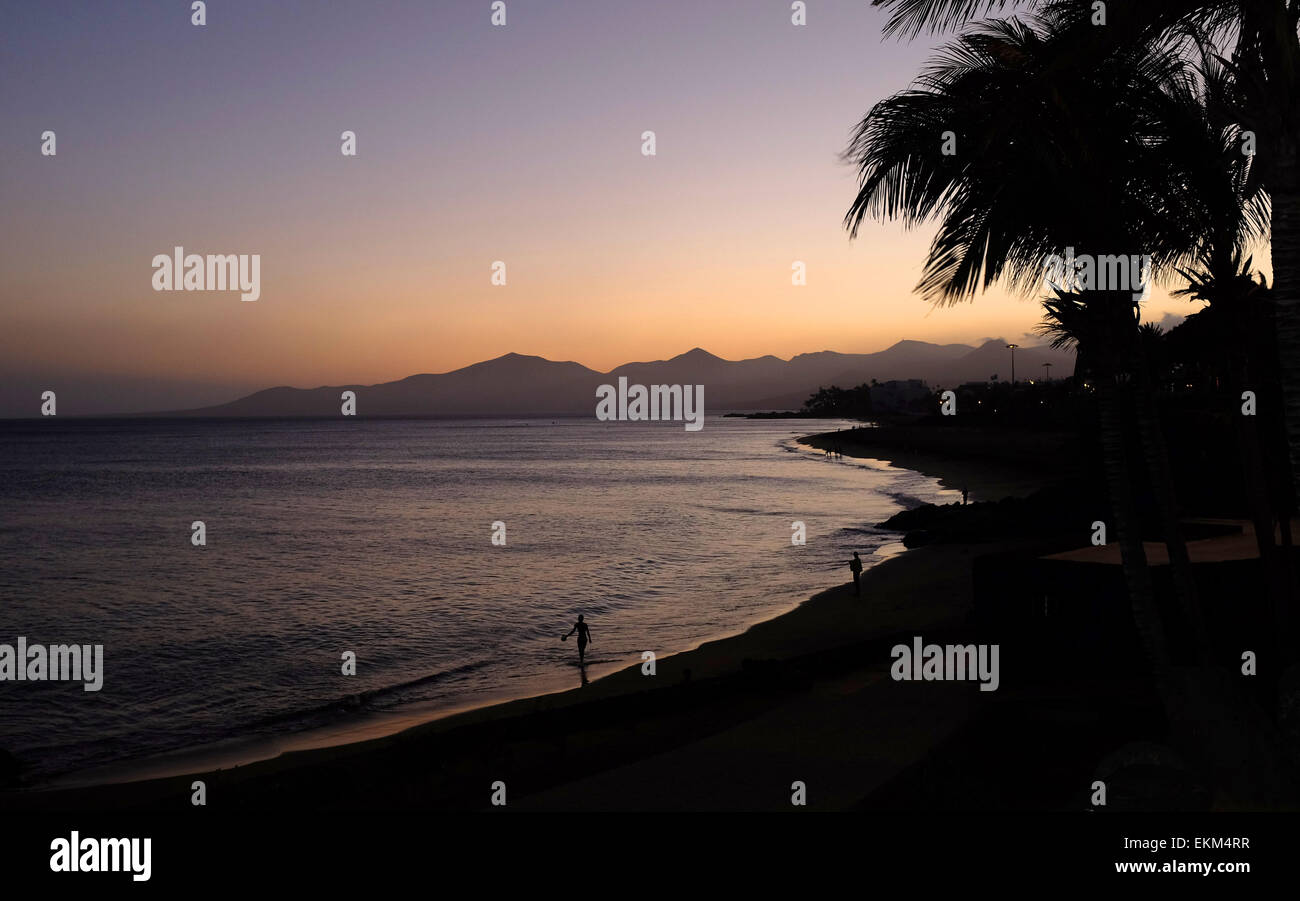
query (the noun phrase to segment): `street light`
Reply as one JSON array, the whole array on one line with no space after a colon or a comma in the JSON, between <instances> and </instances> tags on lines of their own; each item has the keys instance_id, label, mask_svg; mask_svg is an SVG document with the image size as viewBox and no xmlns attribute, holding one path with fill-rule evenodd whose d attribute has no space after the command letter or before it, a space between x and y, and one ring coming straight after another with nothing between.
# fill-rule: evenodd
<instances>
[{"instance_id":1,"label":"street light","mask_svg":"<svg viewBox=\"0 0 1300 901\"><path fill-rule=\"evenodd\" d=\"M1050 362L1046 362L1042 364L1045 370L1045 381L1050 382L1050 369L1053 364Z\"/></svg>"},{"instance_id":2,"label":"street light","mask_svg":"<svg viewBox=\"0 0 1300 901\"><path fill-rule=\"evenodd\" d=\"M1020 345L1014 344L1007 344L1006 347L1011 350L1011 382L1013 386L1015 382L1015 375L1014 350Z\"/></svg>"}]
</instances>

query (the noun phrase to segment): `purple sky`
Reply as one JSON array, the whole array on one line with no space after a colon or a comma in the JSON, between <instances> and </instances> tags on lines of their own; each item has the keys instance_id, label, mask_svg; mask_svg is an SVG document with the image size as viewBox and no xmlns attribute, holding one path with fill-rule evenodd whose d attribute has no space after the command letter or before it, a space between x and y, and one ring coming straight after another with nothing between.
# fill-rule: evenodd
<instances>
[{"instance_id":1,"label":"purple sky","mask_svg":"<svg viewBox=\"0 0 1300 901\"><path fill-rule=\"evenodd\" d=\"M656 2L507 0L507 26L490 25L490 2L210 2L206 27L191 26L189 2L7 3L0 26L4 219L0 255L0 415L34 415L41 389L59 389L61 414L194 406L275 384L367 383L450 369L515 350L607 369L628 360L666 358L698 345L730 358L822 350L872 352L903 338L972 343L991 335L1020 340L1038 321L1035 303L996 294L959 308L934 310L912 294L930 234L872 225L852 244L840 225L855 188L854 172L837 158L854 124L876 100L909 84L930 47L881 39L882 15L865 0L809 0L807 27L792 26L789 1ZM180 244L191 252L260 254L263 296L252 304L223 292L154 292L150 260ZM344 129L359 136L355 159L339 153ZM56 131L58 156L40 155L40 134ZM658 156L640 154L644 130L656 131ZM807 264L808 286L791 286L792 262ZM507 286L490 285L494 260L507 263Z\"/></svg>"}]
</instances>

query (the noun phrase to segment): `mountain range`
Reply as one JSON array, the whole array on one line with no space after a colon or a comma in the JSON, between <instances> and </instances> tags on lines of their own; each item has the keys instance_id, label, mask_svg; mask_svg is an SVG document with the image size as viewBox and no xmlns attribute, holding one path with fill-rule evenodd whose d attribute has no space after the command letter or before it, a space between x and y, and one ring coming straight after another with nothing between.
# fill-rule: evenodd
<instances>
[{"instance_id":1,"label":"mountain range","mask_svg":"<svg viewBox=\"0 0 1300 901\"><path fill-rule=\"evenodd\" d=\"M699 348L662 361L627 363L604 374L574 362L560 362L513 353L442 374L420 374L383 384L324 386L310 389L282 387L268 388L225 404L163 414L178 416L243 417L339 416L343 390L356 392L356 414L363 416L485 415L560 415L593 412L597 386L626 377L629 384L704 384L706 408L710 412L796 409L820 387L835 385L846 388L874 380L921 379L933 387L954 386L966 381L1009 380L1011 359L1005 341L997 339L976 346L904 340L876 353L848 354L829 351L801 354L787 361L771 355L738 361L728 361ZM1073 374L1074 353L1041 346L1016 349L1017 378L1042 378L1044 363L1052 363L1051 378L1062 378Z\"/></svg>"}]
</instances>

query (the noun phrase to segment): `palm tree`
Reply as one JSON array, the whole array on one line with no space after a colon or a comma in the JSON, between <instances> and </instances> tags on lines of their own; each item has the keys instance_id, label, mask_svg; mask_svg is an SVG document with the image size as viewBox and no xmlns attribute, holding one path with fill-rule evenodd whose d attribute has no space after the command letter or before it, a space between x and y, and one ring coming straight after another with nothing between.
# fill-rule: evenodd
<instances>
[{"instance_id":1,"label":"palm tree","mask_svg":"<svg viewBox=\"0 0 1300 901\"><path fill-rule=\"evenodd\" d=\"M845 220L853 235L868 214L917 225L936 217L940 223L917 291L940 304L961 301L999 280L1026 294L1041 286L1045 259L1070 247L1096 257L1150 255L1162 272L1181 260L1191 239L1173 166L1147 142L1134 138L1157 132L1170 85L1186 77L1181 62L1172 54L1138 48L1097 58L1073 31L1050 29L1051 21L1026 22L988 21L968 31L929 64L912 88L877 104L859 124L847 155L859 167L860 189ZM1094 290L1087 293L1088 326L1080 343L1095 369L1108 487L1135 621L1156 678L1161 680L1166 664L1134 502L1122 428L1125 408L1131 403L1138 324L1131 291ZM956 138L956 154L943 155L940 144L945 132Z\"/></svg>"},{"instance_id":2,"label":"palm tree","mask_svg":"<svg viewBox=\"0 0 1300 901\"><path fill-rule=\"evenodd\" d=\"M1199 38L1195 45L1197 78L1173 93L1170 117L1170 138L1188 152L1183 160L1188 192L1197 198L1197 243L1192 264L1179 271L1189 286L1173 293L1208 303L1204 315L1215 321L1227 397L1234 405L1247 387L1261 388L1272 374L1260 358L1273 333L1270 293L1261 275L1256 281L1249 250L1268 235L1269 201L1261 186L1260 169L1242 151L1241 109L1249 103L1250 90L1239 82L1242 68L1237 59L1223 59ZM1287 637L1291 631L1289 601L1293 581L1289 552L1280 559L1274 552L1274 519L1281 523L1284 539L1289 549L1291 504L1284 495L1276 511L1271 509L1268 486L1271 456L1262 452L1258 423L1272 418L1273 409L1265 409L1263 417L1232 415L1242 458L1244 479L1262 565L1266 568L1274 605L1275 655L1283 661L1294 654ZM1278 485L1288 484L1285 473L1272 480Z\"/></svg>"},{"instance_id":3,"label":"palm tree","mask_svg":"<svg viewBox=\"0 0 1300 901\"><path fill-rule=\"evenodd\" d=\"M1096 42L1121 47L1148 45L1166 38L1187 45L1187 35L1199 36L1189 43L1203 46L1207 40L1233 57L1235 80L1242 90L1237 125L1258 140L1257 177L1272 203L1265 219L1271 226L1275 331L1291 464L1283 519L1285 535L1300 487L1300 34L1300 0L1114 0L1106 5L1107 23L1099 25L1093 5L1065 0L871 0L890 12L884 32L901 37L959 28L987 14L1027 8L1092 27ZM1224 272L1221 260L1215 271Z\"/></svg>"},{"instance_id":4,"label":"palm tree","mask_svg":"<svg viewBox=\"0 0 1300 901\"><path fill-rule=\"evenodd\" d=\"M1077 17L1048 17L1029 21L987 21L971 27L934 59L910 89L878 103L859 124L846 156L859 167L860 186L845 222L854 235L865 217L898 218L911 227L937 218L939 224L917 291L940 304L960 301L999 281L1027 294L1038 286L1047 257L1069 246L1094 257L1150 255L1156 276L1173 274L1201 247L1204 218L1194 212L1199 200L1188 188L1189 175L1168 112L1187 91L1188 69L1173 47L1106 43L1077 27ZM1197 732L1206 726L1194 721L1209 705L1188 699L1206 696L1196 678L1171 679L1165 631L1155 609L1137 517L1123 426L1126 409L1150 420L1141 430L1158 495L1165 502L1172 560L1183 567L1179 596L1204 656L1204 632L1192 589L1185 547L1177 537L1171 486L1157 477L1167 470L1162 435L1140 388L1149 388L1142 360L1138 310L1131 291L1092 289L1075 293L1057 292L1056 307L1088 362L1097 391L1106 478L1135 624L1172 720Z\"/></svg>"},{"instance_id":5,"label":"palm tree","mask_svg":"<svg viewBox=\"0 0 1300 901\"><path fill-rule=\"evenodd\" d=\"M1240 129L1232 115L1242 102L1233 64L1218 58L1202 35L1188 30L1195 64L1188 67L1189 77L1170 80L1165 86L1167 101L1160 110L1160 138L1171 151L1162 156L1176 167L1183 194L1188 200L1183 211L1189 225L1191 266L1177 269L1181 277L1236 286L1244 254L1267 233L1268 205L1249 155L1241 154ZM1185 542L1180 533L1177 504L1157 402L1159 376L1148 353L1138 360L1137 424L1169 552L1174 587L1198 649L1198 659L1208 662L1212 655ZM1247 496L1259 500L1264 497L1258 475L1262 470L1262 456L1246 454ZM1163 341L1158 328L1144 327L1143 336L1148 346L1157 349ZM1247 344L1245 332L1227 332L1225 344L1235 350ZM1239 431L1253 429L1254 420L1239 416ZM1266 516L1267 539L1271 542L1272 523ZM1265 566L1270 563L1270 554L1261 554Z\"/></svg>"},{"instance_id":6,"label":"palm tree","mask_svg":"<svg viewBox=\"0 0 1300 901\"><path fill-rule=\"evenodd\" d=\"M1273 331L1270 317L1263 314L1269 286L1253 274L1251 248L1269 234L1269 199L1261 187L1260 170L1243 151L1239 112L1246 100L1236 78L1240 66L1216 55L1211 47L1198 43L1197 82L1175 98L1173 136L1186 151L1187 190L1199 199L1199 237L1191 265L1178 271L1188 285L1173 294L1210 304L1203 315L1215 321L1227 396L1233 403L1246 388L1262 384L1258 351ZM1283 502L1276 516L1271 508L1266 474L1271 467L1262 452L1256 417L1233 416L1244 465L1245 487L1251 507L1261 559L1268 564L1273 556L1274 519L1282 522L1284 535L1290 532L1291 505Z\"/></svg>"}]
</instances>

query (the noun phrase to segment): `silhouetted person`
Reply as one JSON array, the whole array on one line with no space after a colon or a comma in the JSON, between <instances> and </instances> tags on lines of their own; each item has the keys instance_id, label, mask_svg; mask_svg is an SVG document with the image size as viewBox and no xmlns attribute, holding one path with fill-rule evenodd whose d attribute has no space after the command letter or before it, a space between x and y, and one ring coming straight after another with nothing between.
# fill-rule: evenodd
<instances>
[{"instance_id":1,"label":"silhouetted person","mask_svg":"<svg viewBox=\"0 0 1300 901\"><path fill-rule=\"evenodd\" d=\"M584 662L584 656L585 648L590 640L590 631L588 626L584 621L584 617L580 614L577 621L572 629L562 637L562 641L577 631L577 641L579 654L580 664Z\"/></svg>"},{"instance_id":2,"label":"silhouetted person","mask_svg":"<svg viewBox=\"0 0 1300 901\"><path fill-rule=\"evenodd\" d=\"M858 552L853 552L853 558L849 563L849 567L852 571L854 590L855 596L860 596L860 578L863 567Z\"/></svg>"},{"instance_id":3,"label":"silhouetted person","mask_svg":"<svg viewBox=\"0 0 1300 901\"><path fill-rule=\"evenodd\" d=\"M965 505L967 504L968 496L968 490L966 486L963 486L962 491L962 504Z\"/></svg>"}]
</instances>

